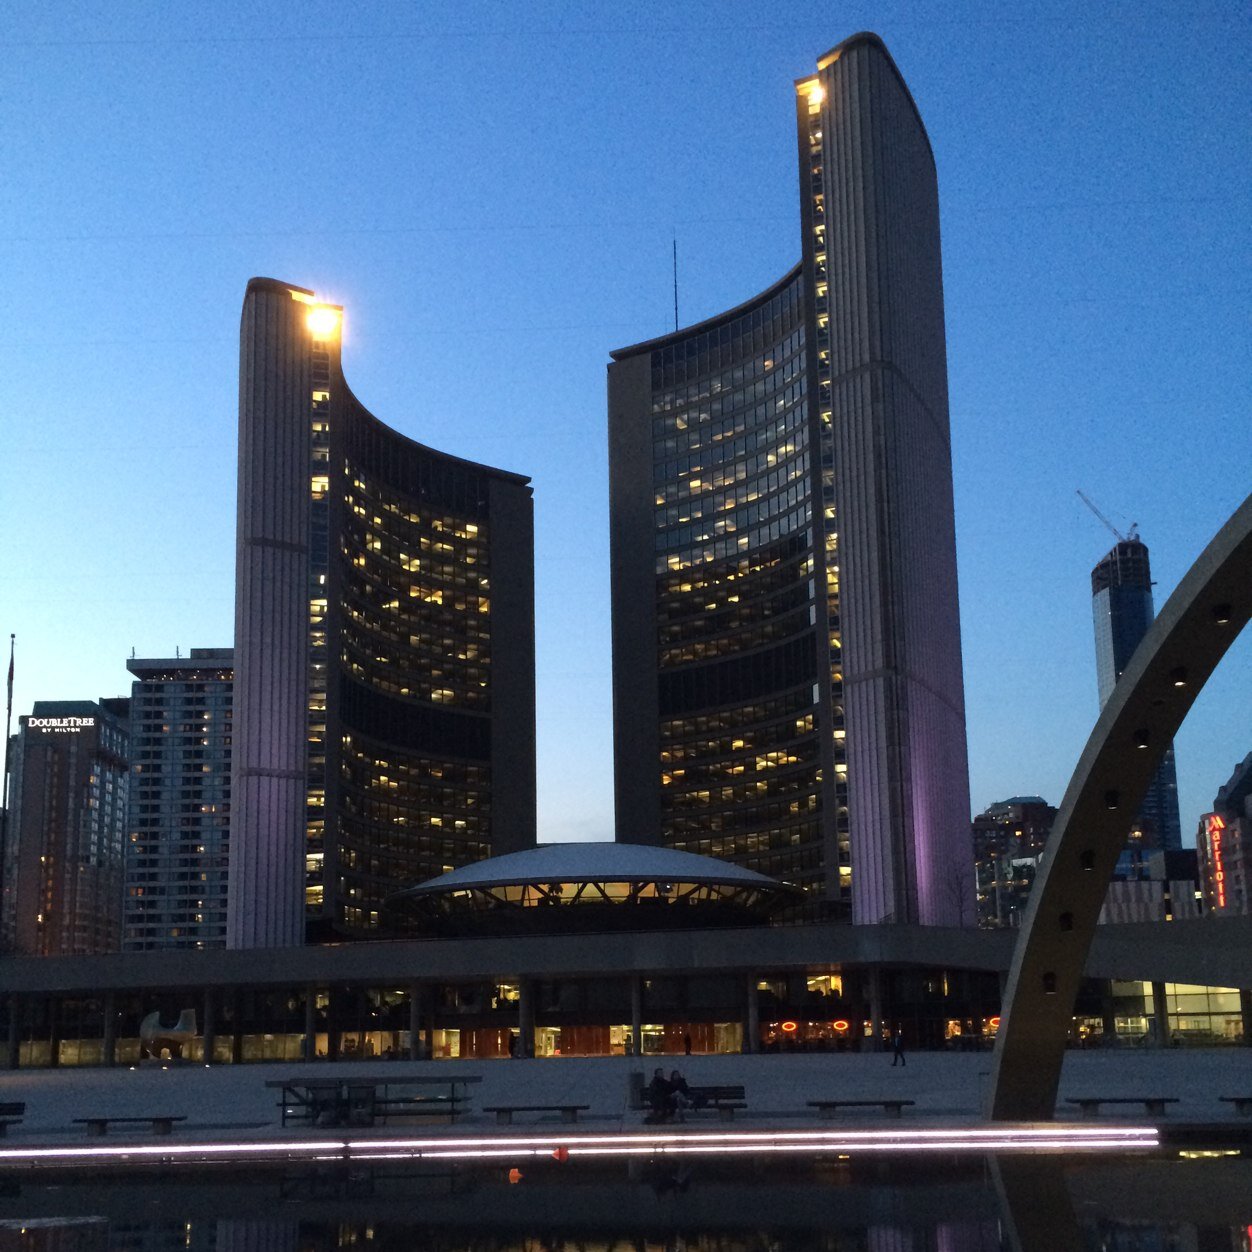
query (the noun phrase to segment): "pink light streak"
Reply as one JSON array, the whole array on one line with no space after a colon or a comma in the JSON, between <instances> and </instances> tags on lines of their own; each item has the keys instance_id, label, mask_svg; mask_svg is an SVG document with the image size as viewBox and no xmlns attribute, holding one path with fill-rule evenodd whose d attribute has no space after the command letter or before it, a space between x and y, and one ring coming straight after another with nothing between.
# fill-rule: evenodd
<instances>
[{"instance_id":1,"label":"pink light streak","mask_svg":"<svg viewBox=\"0 0 1252 1252\"><path fill-rule=\"evenodd\" d=\"M0 1148L0 1166L49 1167L109 1163L221 1163L233 1160L479 1160L546 1156L561 1148L571 1156L632 1156L662 1154L760 1154L998 1152L1143 1150L1160 1146L1155 1127L1035 1125L1018 1127L845 1131L823 1130L807 1131L696 1133L489 1136L397 1139L325 1139L305 1142L279 1139L242 1142Z\"/></svg>"}]
</instances>

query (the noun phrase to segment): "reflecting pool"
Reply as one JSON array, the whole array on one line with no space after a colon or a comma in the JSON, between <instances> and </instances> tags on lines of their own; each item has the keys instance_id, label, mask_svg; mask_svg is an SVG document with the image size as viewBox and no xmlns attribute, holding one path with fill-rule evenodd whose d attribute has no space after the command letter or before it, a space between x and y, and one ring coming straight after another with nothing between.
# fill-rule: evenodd
<instances>
[{"instance_id":1,"label":"reflecting pool","mask_svg":"<svg viewBox=\"0 0 1252 1252\"><path fill-rule=\"evenodd\" d=\"M186 1249L190 1252L323 1252L335 1249L454 1252L979 1252L1085 1249L1177 1252L1252 1252L1252 1153L1244 1149L1170 1148L1130 1155L1020 1154L1011 1156L943 1155L914 1158L850 1155L716 1159L670 1155L591 1161L528 1158L518 1163L344 1162L265 1166L155 1166L47 1172L9 1172L0 1178L0 1252Z\"/></svg>"}]
</instances>

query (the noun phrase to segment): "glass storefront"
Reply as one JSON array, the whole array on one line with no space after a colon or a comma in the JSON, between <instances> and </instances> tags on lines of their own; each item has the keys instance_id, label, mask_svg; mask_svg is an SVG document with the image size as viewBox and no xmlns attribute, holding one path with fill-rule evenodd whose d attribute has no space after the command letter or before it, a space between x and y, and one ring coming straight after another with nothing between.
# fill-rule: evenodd
<instances>
[{"instance_id":1,"label":"glass storefront","mask_svg":"<svg viewBox=\"0 0 1252 1252\"><path fill-rule=\"evenodd\" d=\"M134 1065L147 1062L290 1063L306 1059L306 1029L312 1026L312 1058L324 1061L409 1059L414 1041L409 988L326 986L309 989L222 989L212 997L212 1055L205 1052L205 991L199 987L96 995L0 997L0 1037L7 1037L9 1060L24 1068L97 1066L105 1064ZM863 969L830 973L766 975L756 981L758 1048L762 1052L856 1051L872 1044L871 984ZM998 980L996 974L926 970L881 970L881 1007L878 1025L884 1039L899 1031L908 1049L962 1051L991 1048L999 1025ZM746 988L739 978L666 976L640 979L641 1053L644 1057L738 1053L745 1048ZM632 1055L629 979L537 980L530 989L536 1057ZM426 987L421 1043L433 1058L506 1058L517 1053L523 995L517 982L486 981ZM1073 1021L1076 1046L1159 1046L1151 984L1136 981L1085 984ZM1172 1046L1222 1046L1245 1042L1240 991L1230 988L1165 984L1165 1014Z\"/></svg>"}]
</instances>

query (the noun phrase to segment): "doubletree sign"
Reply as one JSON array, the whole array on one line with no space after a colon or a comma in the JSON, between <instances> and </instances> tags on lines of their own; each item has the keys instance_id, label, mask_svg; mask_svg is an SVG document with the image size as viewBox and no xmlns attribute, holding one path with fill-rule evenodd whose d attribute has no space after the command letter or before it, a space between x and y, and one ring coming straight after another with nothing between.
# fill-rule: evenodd
<instances>
[{"instance_id":1,"label":"doubletree sign","mask_svg":"<svg viewBox=\"0 0 1252 1252\"><path fill-rule=\"evenodd\" d=\"M95 727L95 717L32 717L27 718L26 724L27 728L55 733L78 733L81 729Z\"/></svg>"}]
</instances>

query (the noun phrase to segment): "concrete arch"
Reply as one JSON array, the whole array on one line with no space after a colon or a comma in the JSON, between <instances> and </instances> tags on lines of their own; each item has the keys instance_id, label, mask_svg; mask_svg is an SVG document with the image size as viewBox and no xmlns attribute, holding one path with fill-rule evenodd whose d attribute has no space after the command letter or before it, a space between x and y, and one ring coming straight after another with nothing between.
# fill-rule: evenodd
<instances>
[{"instance_id":1,"label":"concrete arch","mask_svg":"<svg viewBox=\"0 0 1252 1252\"><path fill-rule=\"evenodd\" d=\"M1047 846L1044 865L1035 883L1011 967L993 1061L987 1115L994 1120L1047 1120L1053 1117L1073 1007L1105 894L1131 820L1138 810L1164 747L1172 740L1198 694L1252 614L1252 498L1247 498L1197 559L1147 632L1092 732L1069 785Z\"/></svg>"}]
</instances>

